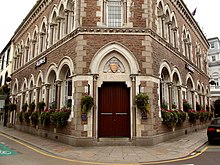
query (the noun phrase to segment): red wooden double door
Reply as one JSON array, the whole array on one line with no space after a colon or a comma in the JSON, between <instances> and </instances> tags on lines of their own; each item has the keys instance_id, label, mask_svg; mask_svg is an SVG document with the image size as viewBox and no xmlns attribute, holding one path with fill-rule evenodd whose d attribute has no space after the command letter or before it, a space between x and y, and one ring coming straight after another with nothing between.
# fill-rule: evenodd
<instances>
[{"instance_id":1,"label":"red wooden double door","mask_svg":"<svg viewBox=\"0 0 220 165\"><path fill-rule=\"evenodd\" d=\"M123 82L104 82L101 87L101 88L98 89L98 136L101 137L130 137L130 88L127 88L126 84Z\"/></svg>"}]
</instances>

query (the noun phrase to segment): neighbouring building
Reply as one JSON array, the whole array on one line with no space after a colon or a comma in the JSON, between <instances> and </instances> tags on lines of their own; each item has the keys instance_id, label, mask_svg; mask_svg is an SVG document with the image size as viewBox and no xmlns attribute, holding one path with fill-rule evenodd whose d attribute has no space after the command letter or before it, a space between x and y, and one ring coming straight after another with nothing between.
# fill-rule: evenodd
<instances>
[{"instance_id":1,"label":"neighbouring building","mask_svg":"<svg viewBox=\"0 0 220 165\"><path fill-rule=\"evenodd\" d=\"M215 38L209 38L208 41L210 45L208 52L208 57L209 61L208 66L209 64L209 74L211 79L210 80L210 85L211 83L210 90L212 103L214 103L215 100L220 99L220 41L218 37L213 37Z\"/></svg>"},{"instance_id":2,"label":"neighbouring building","mask_svg":"<svg viewBox=\"0 0 220 165\"><path fill-rule=\"evenodd\" d=\"M8 43L1 52L0 55L0 87L1 87L6 84L6 81L7 77L10 77L12 72L12 66L13 52L13 48L11 44L11 41L8 42ZM5 104L4 100L3 103L1 100L0 107L0 121L3 121L3 108ZM8 121L9 123L13 123L15 118L13 117L12 116L15 116L14 112L12 112L11 116Z\"/></svg>"},{"instance_id":3,"label":"neighbouring building","mask_svg":"<svg viewBox=\"0 0 220 165\"><path fill-rule=\"evenodd\" d=\"M44 101L47 109L55 103L58 110L63 107L71 100L71 112L67 126L56 128L51 126L45 127L36 127L18 122L16 124L16 129L65 142L77 146L110 144L149 145L158 143L178 135L202 128L205 124L199 123L193 125L185 121L183 126L176 128L175 132L162 124L161 111L161 104L167 104L169 110L175 105L176 109L183 110L183 102L185 98L194 110L197 102L204 107L210 107L210 94L207 57L209 44L198 25L182 0L48 0L42 0L37 2L17 29L12 39L14 50L13 69L11 87L11 101L17 103L17 112L21 111L23 104ZM143 118L134 101L137 94L146 91L150 100L150 114L147 119ZM86 120L81 116L80 101L83 95L92 95L94 102L94 107L88 112Z\"/></svg>"}]
</instances>

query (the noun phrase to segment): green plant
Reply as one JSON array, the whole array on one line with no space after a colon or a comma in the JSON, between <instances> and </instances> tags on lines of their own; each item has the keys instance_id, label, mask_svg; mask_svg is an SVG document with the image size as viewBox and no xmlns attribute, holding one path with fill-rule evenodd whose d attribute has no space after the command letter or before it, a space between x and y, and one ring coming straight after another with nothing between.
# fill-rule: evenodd
<instances>
[{"instance_id":1,"label":"green plant","mask_svg":"<svg viewBox=\"0 0 220 165\"><path fill-rule=\"evenodd\" d=\"M39 114L38 116L39 112L37 111L35 111L31 113L30 117L31 123L32 125L36 125L38 122L38 118Z\"/></svg>"},{"instance_id":2,"label":"green plant","mask_svg":"<svg viewBox=\"0 0 220 165\"><path fill-rule=\"evenodd\" d=\"M83 96L81 99L80 108L81 106L81 111L82 113L86 113L93 107L94 103L93 99L90 95L85 95L87 96Z\"/></svg>"},{"instance_id":3,"label":"green plant","mask_svg":"<svg viewBox=\"0 0 220 165\"><path fill-rule=\"evenodd\" d=\"M190 104L189 104L187 100L183 100L183 108L184 112L187 112L192 109Z\"/></svg>"},{"instance_id":4,"label":"green plant","mask_svg":"<svg viewBox=\"0 0 220 165\"><path fill-rule=\"evenodd\" d=\"M163 110L161 111L162 115L163 123L164 124L168 126L173 128L174 127L177 125L177 126L181 126L184 122L186 119L186 113L180 110Z\"/></svg>"},{"instance_id":5,"label":"green plant","mask_svg":"<svg viewBox=\"0 0 220 165\"><path fill-rule=\"evenodd\" d=\"M67 121L69 117L70 113L70 110L68 109L60 109L62 110L57 110L53 112L50 113L50 122L57 127L63 126L67 125Z\"/></svg>"},{"instance_id":6,"label":"green plant","mask_svg":"<svg viewBox=\"0 0 220 165\"><path fill-rule=\"evenodd\" d=\"M149 97L147 94L148 93L138 93L140 94L136 95L135 100L136 106L137 104L138 109L142 111L142 113L146 114L144 115L150 114L150 110Z\"/></svg>"},{"instance_id":7,"label":"green plant","mask_svg":"<svg viewBox=\"0 0 220 165\"><path fill-rule=\"evenodd\" d=\"M25 112L27 111L28 105L29 104L25 103L22 105L22 111Z\"/></svg>"},{"instance_id":8,"label":"green plant","mask_svg":"<svg viewBox=\"0 0 220 165\"><path fill-rule=\"evenodd\" d=\"M24 121L24 112L18 112L17 115L18 118L21 123Z\"/></svg>"},{"instance_id":9,"label":"green plant","mask_svg":"<svg viewBox=\"0 0 220 165\"><path fill-rule=\"evenodd\" d=\"M32 112L35 110L35 102L31 102L29 106L29 111Z\"/></svg>"},{"instance_id":10,"label":"green plant","mask_svg":"<svg viewBox=\"0 0 220 165\"><path fill-rule=\"evenodd\" d=\"M178 116L178 120L176 125L179 126L181 126L184 122L186 119L186 113L183 111L180 110L176 111L176 112Z\"/></svg>"},{"instance_id":11,"label":"green plant","mask_svg":"<svg viewBox=\"0 0 220 165\"><path fill-rule=\"evenodd\" d=\"M176 109L177 107L178 106L174 103L172 103L172 109Z\"/></svg>"},{"instance_id":12,"label":"green plant","mask_svg":"<svg viewBox=\"0 0 220 165\"><path fill-rule=\"evenodd\" d=\"M38 102L37 107L40 113L44 110L45 105L46 105L44 101L40 101L42 102Z\"/></svg>"},{"instance_id":13,"label":"green plant","mask_svg":"<svg viewBox=\"0 0 220 165\"><path fill-rule=\"evenodd\" d=\"M24 121L27 123L31 122L30 121L31 112L24 112Z\"/></svg>"},{"instance_id":14,"label":"green plant","mask_svg":"<svg viewBox=\"0 0 220 165\"><path fill-rule=\"evenodd\" d=\"M50 111L46 109L47 110L42 111L40 115L40 120L43 127L47 126L50 122L50 115L51 111Z\"/></svg>"},{"instance_id":15,"label":"green plant","mask_svg":"<svg viewBox=\"0 0 220 165\"><path fill-rule=\"evenodd\" d=\"M209 112L205 111L206 110L203 110L199 111L199 118L201 122L204 122L208 120L209 118Z\"/></svg>"},{"instance_id":16,"label":"green plant","mask_svg":"<svg viewBox=\"0 0 220 165\"><path fill-rule=\"evenodd\" d=\"M199 119L199 113L197 111L193 110L189 110L188 113L189 121L193 123L197 120L195 119Z\"/></svg>"}]
</instances>

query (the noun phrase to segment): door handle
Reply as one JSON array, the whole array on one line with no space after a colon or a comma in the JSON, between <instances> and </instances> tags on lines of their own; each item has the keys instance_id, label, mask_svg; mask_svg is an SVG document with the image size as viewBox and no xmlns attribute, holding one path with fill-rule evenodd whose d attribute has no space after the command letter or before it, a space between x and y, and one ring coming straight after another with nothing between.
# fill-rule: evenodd
<instances>
[{"instance_id":1,"label":"door handle","mask_svg":"<svg viewBox=\"0 0 220 165\"><path fill-rule=\"evenodd\" d=\"M112 113L101 113L101 115L112 115Z\"/></svg>"},{"instance_id":2,"label":"door handle","mask_svg":"<svg viewBox=\"0 0 220 165\"><path fill-rule=\"evenodd\" d=\"M127 113L114 113L117 115L127 115Z\"/></svg>"}]
</instances>

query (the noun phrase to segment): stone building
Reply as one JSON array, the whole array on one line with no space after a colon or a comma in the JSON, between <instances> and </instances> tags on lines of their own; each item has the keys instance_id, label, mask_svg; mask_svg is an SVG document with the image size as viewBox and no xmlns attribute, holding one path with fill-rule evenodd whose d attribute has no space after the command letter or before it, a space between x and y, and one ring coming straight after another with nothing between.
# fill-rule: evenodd
<instances>
[{"instance_id":1,"label":"stone building","mask_svg":"<svg viewBox=\"0 0 220 165\"><path fill-rule=\"evenodd\" d=\"M75 145L96 145L108 143L114 144L121 143L136 145L149 145L158 143L176 135L180 135L201 127L201 125L192 126L187 123L174 132L162 124L161 111L161 104L165 102L170 110L174 103L178 109L183 110L183 99L187 99L194 109L197 101L204 106L209 106L210 93L209 84L209 78L207 74L207 53L209 44L198 25L182 0L42 0L37 2L17 29L12 39L14 50L14 56L12 80L12 100L17 103L19 112L25 103L45 101L47 108L55 102L58 109L66 105L68 99L72 100L71 114L69 119L68 125L63 128L54 129L51 127L38 129L18 123L15 128ZM147 119L143 119L134 102L135 96L141 92L146 92L150 99L150 114ZM91 95L94 100L94 107L89 111L87 121L82 121L80 109L80 101L83 95Z\"/></svg>"},{"instance_id":2,"label":"stone building","mask_svg":"<svg viewBox=\"0 0 220 165\"><path fill-rule=\"evenodd\" d=\"M210 47L208 51L209 67L209 73L211 80L210 82L214 81L213 82L215 83L211 84L210 90L211 96L212 103L213 102L218 99L220 99L220 41L218 37L213 37L215 38L209 38L208 41L210 45Z\"/></svg>"}]
</instances>

